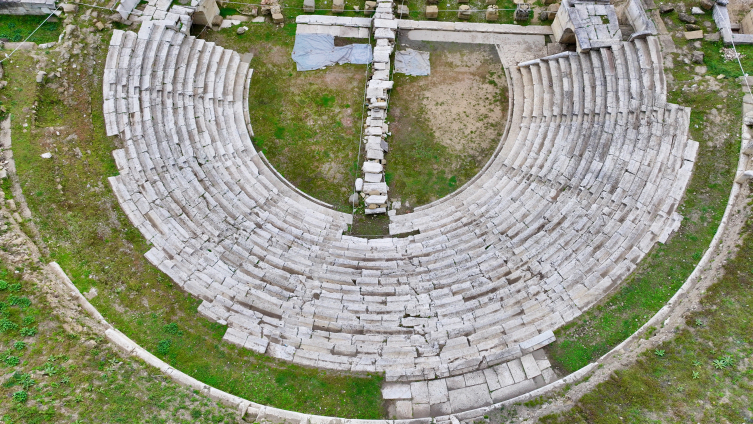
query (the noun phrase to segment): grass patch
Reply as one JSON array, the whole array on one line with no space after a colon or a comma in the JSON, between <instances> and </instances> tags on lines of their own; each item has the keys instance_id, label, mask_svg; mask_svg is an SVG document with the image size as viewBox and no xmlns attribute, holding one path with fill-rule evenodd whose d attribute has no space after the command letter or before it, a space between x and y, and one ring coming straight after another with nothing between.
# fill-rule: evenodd
<instances>
[{"instance_id":1,"label":"grass patch","mask_svg":"<svg viewBox=\"0 0 753 424\"><path fill-rule=\"evenodd\" d=\"M170 382L139 361L128 359L124 360L99 336L82 329L78 324L63 324L37 283L33 263L27 268L0 263L0 371L4 376L0 389L0 415L5 423L67 422L72 419L84 422L159 422L189 420L201 423L235 423L235 412L189 390ZM2 233L7 232L7 225L3 225Z\"/></svg>"},{"instance_id":2,"label":"grass patch","mask_svg":"<svg viewBox=\"0 0 753 424\"><path fill-rule=\"evenodd\" d=\"M269 25L254 25L240 37L231 29L206 34L208 39L241 52L251 51L255 54L250 66L254 69L249 98L251 123L255 133L254 142L257 149L262 152L282 175L305 193L331 204L341 211L350 212L351 208L347 203L355 176L361 126L363 119L363 93L366 74L364 65L338 65L322 70L298 72L291 56L294 40L294 25L285 25L282 29Z\"/></svg>"},{"instance_id":3,"label":"grass patch","mask_svg":"<svg viewBox=\"0 0 753 424\"><path fill-rule=\"evenodd\" d=\"M567 372L573 372L599 357L624 340L634 332L665 304L690 275L714 236L726 206L739 154L739 127L742 97L739 85L729 78L720 80L711 77L701 80L676 78L674 85L670 84L668 101L692 107L689 136L701 144L691 180L678 212L685 217L680 228L665 245L657 244L639 265L636 271L624 281L616 292L600 304L556 332L557 341L548 347L548 352L555 365ZM675 60L675 68L664 70L673 74L688 75L693 66L679 64Z\"/></svg>"},{"instance_id":4,"label":"grass patch","mask_svg":"<svg viewBox=\"0 0 753 424\"><path fill-rule=\"evenodd\" d=\"M71 88L56 98L55 90L37 92L32 59L20 51L13 59L13 66L5 67L9 85L0 95L12 108L13 149L21 184L33 215L33 219L50 250L50 259L58 261L82 293L96 287L99 293L91 302L114 326L172 366L208 384L253 401L307 413L369 419L382 417L380 386L382 381L380 376L351 376L303 368L271 359L221 342L225 327L200 317L196 311L199 301L181 291L163 274L149 264L143 256L150 247L121 211L105 179L117 172L110 152L119 147L117 138L106 137L101 109L101 80L106 52L102 44L92 46L85 44L81 56L96 59L92 75L80 74L66 64L54 64L63 68L62 79L68 81ZM65 124L52 130L38 127L31 112L34 101L39 101L42 112L52 103L55 117ZM53 153L52 159L41 159L40 154L48 151ZM66 106L59 110L53 105L62 100Z\"/></svg>"},{"instance_id":5,"label":"grass patch","mask_svg":"<svg viewBox=\"0 0 753 424\"><path fill-rule=\"evenodd\" d=\"M753 320L753 286L753 222L749 220L743 231L743 244L736 257L725 264L723 277L708 290L701 303L702 309L690 314L673 339L660 345L656 350L666 352L661 357L653 351L646 351L636 364L613 374L609 380L597 386L595 390L581 398L574 408L564 413L544 417L540 422L549 424L560 423L673 422L749 422L753 387L753 369L749 363L753 348L750 327Z\"/></svg>"},{"instance_id":6,"label":"grass patch","mask_svg":"<svg viewBox=\"0 0 753 424\"><path fill-rule=\"evenodd\" d=\"M4 15L0 21L0 39L6 39L11 42L21 42L39 26L44 21L47 16L26 16ZM28 41L40 44L57 41L59 36L63 29L60 22L54 21L52 17L38 29Z\"/></svg>"}]
</instances>

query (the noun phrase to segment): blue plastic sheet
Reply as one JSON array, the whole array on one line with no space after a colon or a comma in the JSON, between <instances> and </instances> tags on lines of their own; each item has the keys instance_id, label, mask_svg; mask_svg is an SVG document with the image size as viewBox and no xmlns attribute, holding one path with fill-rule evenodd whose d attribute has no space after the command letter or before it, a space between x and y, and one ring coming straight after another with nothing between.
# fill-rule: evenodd
<instances>
[{"instance_id":1,"label":"blue plastic sheet","mask_svg":"<svg viewBox=\"0 0 753 424\"><path fill-rule=\"evenodd\" d=\"M292 59L296 62L298 71L305 71L319 69L336 64L352 63L353 64L369 64L372 60L372 47L368 44L354 44L336 47L334 44L334 36L327 34L297 34L292 54Z\"/></svg>"}]
</instances>

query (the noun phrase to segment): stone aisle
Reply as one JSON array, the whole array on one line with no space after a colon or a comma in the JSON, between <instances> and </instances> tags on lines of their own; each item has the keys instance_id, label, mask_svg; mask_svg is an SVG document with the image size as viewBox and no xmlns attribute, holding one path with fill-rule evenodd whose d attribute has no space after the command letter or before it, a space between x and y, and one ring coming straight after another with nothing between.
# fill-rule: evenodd
<instances>
[{"instance_id":1,"label":"stone aisle","mask_svg":"<svg viewBox=\"0 0 753 424\"><path fill-rule=\"evenodd\" d=\"M393 83L390 79L390 58L394 48L397 26L393 11L393 0L378 0L373 20L373 34L376 41L373 58L373 74L367 85L366 98L368 109L364 134L364 141L366 148L366 159L362 166L365 178L356 180L356 190L360 191L366 206L366 214L375 214L386 213L388 204L387 187L384 176L384 169L386 162L384 156L388 149L388 145L385 139L389 127L385 122L388 99L388 91L393 87Z\"/></svg>"}]
</instances>

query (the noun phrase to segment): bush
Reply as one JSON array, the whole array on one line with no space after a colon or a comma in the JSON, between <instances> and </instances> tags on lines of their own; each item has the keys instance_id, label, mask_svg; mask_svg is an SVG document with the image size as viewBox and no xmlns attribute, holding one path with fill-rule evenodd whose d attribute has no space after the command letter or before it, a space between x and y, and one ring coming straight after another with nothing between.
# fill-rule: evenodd
<instances>
[{"instance_id":1,"label":"bush","mask_svg":"<svg viewBox=\"0 0 753 424\"><path fill-rule=\"evenodd\" d=\"M3 333L14 330L18 328L18 325L12 321L6 318L2 318L1 320L0 318L0 333Z\"/></svg>"},{"instance_id":2,"label":"bush","mask_svg":"<svg viewBox=\"0 0 753 424\"><path fill-rule=\"evenodd\" d=\"M162 355L166 355L169 351L171 346L171 341L166 339L159 341L157 345L157 352Z\"/></svg>"},{"instance_id":3,"label":"bush","mask_svg":"<svg viewBox=\"0 0 753 424\"><path fill-rule=\"evenodd\" d=\"M17 391L19 392L15 392L12 396L13 400L19 403L24 403L27 401L28 397L28 393L25 391Z\"/></svg>"},{"instance_id":4,"label":"bush","mask_svg":"<svg viewBox=\"0 0 753 424\"><path fill-rule=\"evenodd\" d=\"M20 330L21 335L22 335L26 337L31 337L36 335L37 333L37 329L33 327L25 327Z\"/></svg>"}]
</instances>

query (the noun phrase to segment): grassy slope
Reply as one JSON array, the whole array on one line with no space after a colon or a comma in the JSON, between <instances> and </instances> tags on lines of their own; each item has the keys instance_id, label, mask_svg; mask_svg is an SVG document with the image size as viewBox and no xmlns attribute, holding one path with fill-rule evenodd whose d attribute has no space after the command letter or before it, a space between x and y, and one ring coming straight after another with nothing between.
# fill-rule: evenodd
<instances>
[{"instance_id":1,"label":"grassy slope","mask_svg":"<svg viewBox=\"0 0 753 424\"><path fill-rule=\"evenodd\" d=\"M638 269L622 284L615 294L556 333L558 340L548 348L552 360L564 370L570 372L577 370L607 352L634 332L665 304L688 277L708 246L715 233L726 206L739 151L739 135L735 129L740 119L741 96L738 84L730 78L741 74L735 62L723 62L720 57L721 44L704 42L705 60L710 74L724 73L728 78L718 81L730 94L722 96L719 90L702 91L694 89L681 89L692 85L693 66L682 64L680 60L675 60L675 69L664 69L675 76L676 84L670 87L669 101L692 107L690 137L700 143L700 147L694 173L679 212L686 218L679 230L667 244L656 246L639 265ZM715 108L726 121L717 124L707 121L707 115ZM749 54L744 64L747 69L753 69L753 55ZM708 126L717 129L714 137L706 133ZM745 48L746 52L753 53L753 49Z\"/></svg>"},{"instance_id":2,"label":"grassy slope","mask_svg":"<svg viewBox=\"0 0 753 424\"><path fill-rule=\"evenodd\" d=\"M220 342L226 328L200 317L196 311L199 302L181 291L160 272L151 266L142 255L149 247L138 231L129 224L110 191L106 178L117 172L110 154L118 139L106 137L101 112L101 81L96 76L102 73L105 50L100 49L93 75L79 75L70 67L64 67L64 77L77 82L65 95L47 88L37 94L32 60L20 54L6 70L10 84L0 95L11 106L14 153L21 182L36 223L50 250L50 259L57 260L82 292L96 286L100 294L91 301L114 326L175 367L211 385L254 401L282 408L317 414L364 418L382 417L379 376L362 378L338 375L278 362ZM36 128L32 118L27 119L32 132L24 132L23 124L35 100L39 100L41 124L58 128L62 135ZM171 323L178 323L177 333L164 330ZM53 152L53 159L45 160L39 156L46 151ZM58 107L64 97L72 100L63 107ZM75 138L66 140L73 133Z\"/></svg>"},{"instance_id":3,"label":"grassy slope","mask_svg":"<svg viewBox=\"0 0 753 424\"><path fill-rule=\"evenodd\" d=\"M70 422L84 423L111 422L168 422L225 423L235 422L236 411L216 404L204 397L154 374L153 369L138 361L120 358L100 336L82 329L74 331L56 315L38 286L33 281L25 281L26 269L19 267L9 269L0 262L0 375L0 399L0 417L7 423Z\"/></svg>"},{"instance_id":4,"label":"grassy slope","mask_svg":"<svg viewBox=\"0 0 753 424\"><path fill-rule=\"evenodd\" d=\"M708 290L701 303L702 308L688 315L685 325L677 329L676 336L653 351L646 352L636 364L614 375L580 400L574 408L564 413L544 417L540 422L549 424L560 423L574 423L715 422L751 422L753 394L753 367L750 360L753 349L751 326L753 319L753 286L753 221L749 221L743 232L743 244L736 257L725 264L725 275Z\"/></svg>"}]
</instances>

